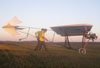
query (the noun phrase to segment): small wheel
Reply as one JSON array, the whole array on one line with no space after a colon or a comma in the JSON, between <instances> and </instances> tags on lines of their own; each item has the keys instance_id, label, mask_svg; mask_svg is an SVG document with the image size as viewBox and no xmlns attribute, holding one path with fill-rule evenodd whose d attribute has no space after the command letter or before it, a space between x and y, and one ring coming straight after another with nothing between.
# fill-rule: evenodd
<instances>
[{"instance_id":1,"label":"small wheel","mask_svg":"<svg viewBox=\"0 0 100 68\"><path fill-rule=\"evenodd\" d=\"M80 48L79 50L79 54L86 54L86 49L84 48Z\"/></svg>"}]
</instances>

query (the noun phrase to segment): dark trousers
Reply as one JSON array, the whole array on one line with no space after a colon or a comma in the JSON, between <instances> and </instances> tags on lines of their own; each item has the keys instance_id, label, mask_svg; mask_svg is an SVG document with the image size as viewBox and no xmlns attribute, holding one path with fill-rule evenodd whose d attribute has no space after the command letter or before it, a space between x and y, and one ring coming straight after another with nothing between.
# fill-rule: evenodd
<instances>
[{"instance_id":1,"label":"dark trousers","mask_svg":"<svg viewBox=\"0 0 100 68\"><path fill-rule=\"evenodd\" d=\"M47 52L47 48L45 42L46 41L40 41L39 50L41 50L42 46L44 47Z\"/></svg>"},{"instance_id":2,"label":"dark trousers","mask_svg":"<svg viewBox=\"0 0 100 68\"><path fill-rule=\"evenodd\" d=\"M36 48L33 50L41 50L42 46L44 47L46 51L47 51L47 50L46 46L45 41L40 41L37 37L37 42L38 40Z\"/></svg>"}]
</instances>

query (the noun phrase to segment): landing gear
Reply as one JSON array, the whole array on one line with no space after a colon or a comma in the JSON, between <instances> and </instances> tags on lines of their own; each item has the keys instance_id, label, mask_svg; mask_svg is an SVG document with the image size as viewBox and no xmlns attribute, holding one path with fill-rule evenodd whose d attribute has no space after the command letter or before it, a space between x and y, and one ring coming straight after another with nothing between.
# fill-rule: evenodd
<instances>
[{"instance_id":1,"label":"landing gear","mask_svg":"<svg viewBox=\"0 0 100 68\"><path fill-rule=\"evenodd\" d=\"M86 54L86 49L84 48L80 48L79 50L79 54Z\"/></svg>"},{"instance_id":2,"label":"landing gear","mask_svg":"<svg viewBox=\"0 0 100 68\"><path fill-rule=\"evenodd\" d=\"M79 49L79 53L82 54L86 54L86 47L89 41L91 40L95 41L93 40L98 38L97 37L95 33L83 33L82 44L82 48ZM87 40L87 42L85 42L85 37Z\"/></svg>"},{"instance_id":3,"label":"landing gear","mask_svg":"<svg viewBox=\"0 0 100 68\"><path fill-rule=\"evenodd\" d=\"M82 49L81 47L79 50L79 54L86 54L86 47L88 43L90 40L89 38L86 43L85 41L85 43Z\"/></svg>"},{"instance_id":4,"label":"landing gear","mask_svg":"<svg viewBox=\"0 0 100 68\"><path fill-rule=\"evenodd\" d=\"M87 40L87 42L85 42L86 37L85 36L86 34L84 32L82 40L82 48L81 48L77 51L79 51L79 54L86 54L86 47L90 39Z\"/></svg>"}]
</instances>

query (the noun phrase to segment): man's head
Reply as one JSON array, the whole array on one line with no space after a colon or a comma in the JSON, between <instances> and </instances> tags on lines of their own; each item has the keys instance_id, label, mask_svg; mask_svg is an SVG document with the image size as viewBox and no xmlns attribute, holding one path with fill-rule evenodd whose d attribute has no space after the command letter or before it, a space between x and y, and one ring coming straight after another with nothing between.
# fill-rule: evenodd
<instances>
[{"instance_id":1,"label":"man's head","mask_svg":"<svg viewBox=\"0 0 100 68\"><path fill-rule=\"evenodd\" d=\"M42 28L41 30L44 32L47 32L47 29Z\"/></svg>"}]
</instances>

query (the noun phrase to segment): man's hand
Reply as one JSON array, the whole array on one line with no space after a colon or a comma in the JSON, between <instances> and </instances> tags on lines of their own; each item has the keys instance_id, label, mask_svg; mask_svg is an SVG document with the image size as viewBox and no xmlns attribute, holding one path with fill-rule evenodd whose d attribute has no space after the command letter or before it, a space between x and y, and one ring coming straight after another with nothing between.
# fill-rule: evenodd
<instances>
[{"instance_id":1,"label":"man's hand","mask_svg":"<svg viewBox=\"0 0 100 68\"><path fill-rule=\"evenodd\" d=\"M49 41L47 38L46 41Z\"/></svg>"},{"instance_id":2,"label":"man's hand","mask_svg":"<svg viewBox=\"0 0 100 68\"><path fill-rule=\"evenodd\" d=\"M46 41L49 41L47 40L49 39L45 38Z\"/></svg>"}]
</instances>

